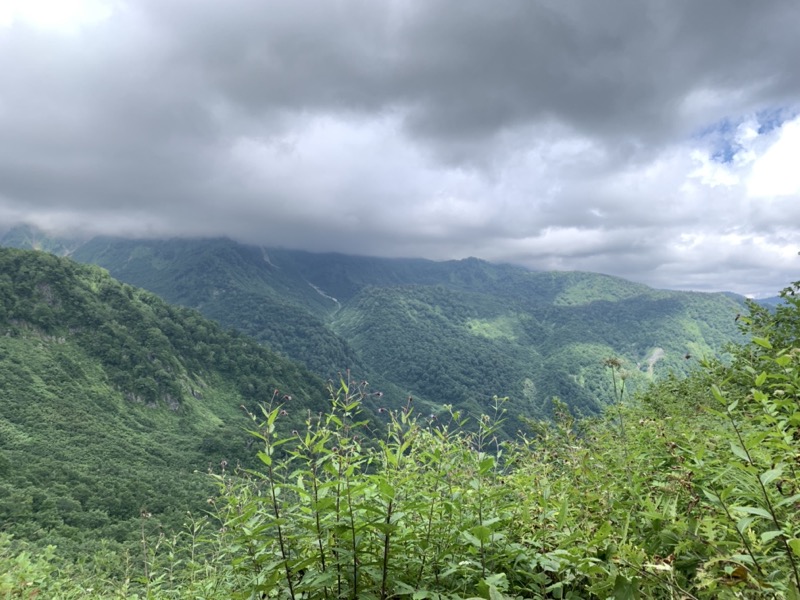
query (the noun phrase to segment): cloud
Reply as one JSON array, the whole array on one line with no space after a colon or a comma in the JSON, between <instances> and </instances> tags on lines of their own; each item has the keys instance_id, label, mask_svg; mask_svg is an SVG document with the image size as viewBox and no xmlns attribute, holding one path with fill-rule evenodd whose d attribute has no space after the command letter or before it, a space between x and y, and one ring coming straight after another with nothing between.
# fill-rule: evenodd
<instances>
[{"instance_id":1,"label":"cloud","mask_svg":"<svg viewBox=\"0 0 800 600\"><path fill-rule=\"evenodd\" d=\"M50 0L1 0L0 5L0 26L9 27L18 22L26 23L35 27L53 32L74 33L87 24L94 24L103 20L110 16L112 8L101 0L61 0L57 3Z\"/></svg>"},{"instance_id":2,"label":"cloud","mask_svg":"<svg viewBox=\"0 0 800 600\"><path fill-rule=\"evenodd\" d=\"M50 228L136 235L227 235L253 243L368 254L455 258L472 255L539 268L598 270L661 286L771 294L796 277L800 234L800 182L795 157L800 155L800 73L793 64L800 53L800 4L783 0L754 3L621 0L600 4L560 0L445 3L440 0L348 0L340 2L171 0L35 2L0 2L0 222L28 221Z\"/></svg>"},{"instance_id":3,"label":"cloud","mask_svg":"<svg viewBox=\"0 0 800 600\"><path fill-rule=\"evenodd\" d=\"M800 157L800 118L784 124L778 131L774 143L759 156L754 164L748 186L748 194L755 198L788 197L800 198L800 169L798 169L798 157Z\"/></svg>"}]
</instances>

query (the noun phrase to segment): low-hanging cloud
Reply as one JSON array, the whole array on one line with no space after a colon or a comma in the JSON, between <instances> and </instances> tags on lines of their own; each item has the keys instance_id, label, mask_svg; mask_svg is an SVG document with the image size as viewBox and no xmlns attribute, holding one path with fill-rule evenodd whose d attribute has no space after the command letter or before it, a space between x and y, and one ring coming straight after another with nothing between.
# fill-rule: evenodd
<instances>
[{"instance_id":1,"label":"low-hanging cloud","mask_svg":"<svg viewBox=\"0 0 800 600\"><path fill-rule=\"evenodd\" d=\"M215 2L211 0L63 0L60 11L48 12L48 1L38 0L0 15L0 223L30 222L52 230L142 235L226 235L252 243L365 254L457 258L471 255L538 268L597 270L661 286L770 295L797 277L800 224L800 73L793 64L800 53L800 4L786 0L760 2L620 0L603 4L561 0L446 3L438 0L312 2L301 0Z\"/></svg>"}]
</instances>

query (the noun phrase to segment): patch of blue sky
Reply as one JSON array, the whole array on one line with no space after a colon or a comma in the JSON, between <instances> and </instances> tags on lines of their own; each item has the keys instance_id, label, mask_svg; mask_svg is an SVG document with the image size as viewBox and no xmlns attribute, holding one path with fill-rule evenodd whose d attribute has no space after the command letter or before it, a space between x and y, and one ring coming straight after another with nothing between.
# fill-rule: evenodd
<instances>
[{"instance_id":1,"label":"patch of blue sky","mask_svg":"<svg viewBox=\"0 0 800 600\"><path fill-rule=\"evenodd\" d=\"M767 109L756 112L756 119L759 125L757 132L760 135L766 134L781 126L785 122L794 118L798 113L797 109L793 110L786 108L779 108L775 109Z\"/></svg>"},{"instance_id":2,"label":"patch of blue sky","mask_svg":"<svg viewBox=\"0 0 800 600\"><path fill-rule=\"evenodd\" d=\"M741 150L741 146L737 141L736 136L741 120L735 120L727 117L700 130L694 137L705 142L709 145L711 159L716 162L726 164L732 162L737 152Z\"/></svg>"},{"instance_id":3,"label":"patch of blue sky","mask_svg":"<svg viewBox=\"0 0 800 600\"><path fill-rule=\"evenodd\" d=\"M718 142L712 150L711 157L714 162L725 164L731 163L738 152L742 148L740 144L733 142L729 137Z\"/></svg>"},{"instance_id":4,"label":"patch of blue sky","mask_svg":"<svg viewBox=\"0 0 800 600\"><path fill-rule=\"evenodd\" d=\"M765 135L780 127L783 123L797 116L800 111L785 107L775 108L763 109L751 115L742 116L736 119L730 117L726 117L698 131L693 137L708 144L710 157L715 163L728 164L732 162L739 151L744 149L738 138L738 131L740 125L752 119L758 124L757 135Z\"/></svg>"}]
</instances>

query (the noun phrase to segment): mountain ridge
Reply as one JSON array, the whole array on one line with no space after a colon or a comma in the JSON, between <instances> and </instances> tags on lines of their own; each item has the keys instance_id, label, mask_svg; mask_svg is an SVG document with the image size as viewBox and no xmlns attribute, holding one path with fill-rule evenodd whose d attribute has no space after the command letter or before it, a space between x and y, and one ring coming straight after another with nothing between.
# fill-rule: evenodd
<instances>
[{"instance_id":1,"label":"mountain ridge","mask_svg":"<svg viewBox=\"0 0 800 600\"><path fill-rule=\"evenodd\" d=\"M510 396L513 416L547 416L551 398L558 395L580 413L595 413L613 397L602 360L619 356L629 373L631 390L671 371L686 372L697 359L717 355L726 343L739 337L734 315L745 310L744 300L730 294L660 290L612 276L581 272L539 272L508 264L495 264L473 257L459 260L393 259L249 246L226 238L151 240L97 237L78 245L52 242L52 246L70 248L73 260L101 265L120 280L149 289L171 302L193 307L228 327L233 327L328 379L347 368L397 396L412 395L439 407L448 403L479 414L494 394ZM656 347L664 354L656 363L647 362Z\"/></svg>"}]
</instances>

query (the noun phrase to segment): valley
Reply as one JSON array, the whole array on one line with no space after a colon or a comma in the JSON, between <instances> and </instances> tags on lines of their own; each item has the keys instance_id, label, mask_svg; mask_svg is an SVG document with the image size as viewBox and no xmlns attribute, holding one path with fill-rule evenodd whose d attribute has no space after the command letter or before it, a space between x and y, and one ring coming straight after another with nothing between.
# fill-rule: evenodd
<instances>
[{"instance_id":1,"label":"valley","mask_svg":"<svg viewBox=\"0 0 800 600\"><path fill-rule=\"evenodd\" d=\"M72 260L99 265L119 280L152 291L169 302L194 308L225 326L235 328L328 380L347 369L400 398L411 395L437 408L449 404L478 416L493 395L509 396L513 413L537 418L549 415L552 396L563 398L578 414L597 414L611 398L611 388L603 374L602 360L611 356L623 359L632 391L669 372L687 373L703 358L715 357L726 343L740 339L734 316L745 310L744 299L731 295L657 290L613 277L588 273L533 272L510 265L496 265L472 258L459 261L436 262L417 259L382 259L248 246L225 239L130 240L114 238L94 238L82 242L50 240L44 246L67 250ZM18 232L5 236L21 246L29 245L35 235ZM650 365L647 361L657 347L662 349L661 358Z\"/></svg>"},{"instance_id":2,"label":"valley","mask_svg":"<svg viewBox=\"0 0 800 600\"><path fill-rule=\"evenodd\" d=\"M792 455L796 450L798 305L791 293L769 310L731 295L655 290L616 278L588 273L538 273L473 259L445 262L323 255L246 246L227 240L129 240L98 238L77 243L49 239L46 245L69 259L41 250L0 249L0 589L8 597L99 598L249 597L262 593L320 598L400 595L453 598L664 597L686 589L692 598L718 598L720 590L793 591L795 554L800 546Z\"/></svg>"}]
</instances>

